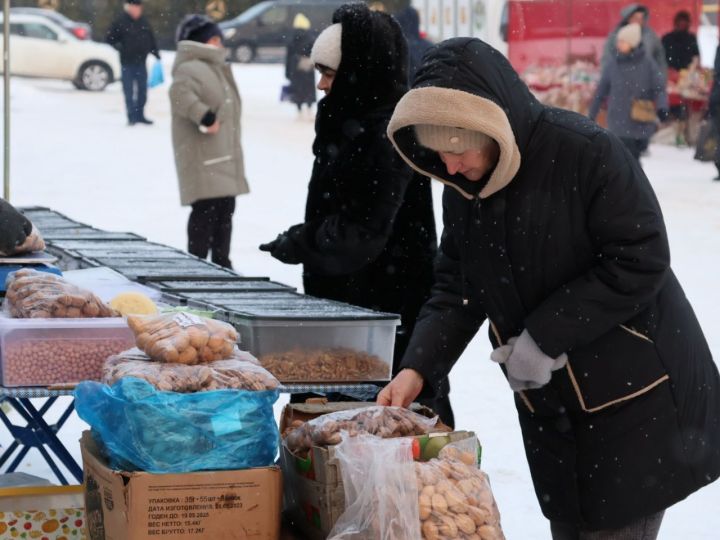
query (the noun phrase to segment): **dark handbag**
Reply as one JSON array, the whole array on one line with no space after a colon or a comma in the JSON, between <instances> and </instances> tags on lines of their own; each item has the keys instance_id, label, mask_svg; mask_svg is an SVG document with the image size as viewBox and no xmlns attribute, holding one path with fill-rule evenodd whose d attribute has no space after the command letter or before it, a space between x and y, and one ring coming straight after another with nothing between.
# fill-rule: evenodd
<instances>
[{"instance_id":1,"label":"dark handbag","mask_svg":"<svg viewBox=\"0 0 720 540\"><path fill-rule=\"evenodd\" d=\"M712 119L706 119L701 122L694 159L703 162L715 162L717 158L718 146L718 132Z\"/></svg>"},{"instance_id":2,"label":"dark handbag","mask_svg":"<svg viewBox=\"0 0 720 540\"><path fill-rule=\"evenodd\" d=\"M633 99L632 102L631 115L631 119L638 122L649 123L653 123L657 121L656 107L654 101L642 99Z\"/></svg>"}]
</instances>

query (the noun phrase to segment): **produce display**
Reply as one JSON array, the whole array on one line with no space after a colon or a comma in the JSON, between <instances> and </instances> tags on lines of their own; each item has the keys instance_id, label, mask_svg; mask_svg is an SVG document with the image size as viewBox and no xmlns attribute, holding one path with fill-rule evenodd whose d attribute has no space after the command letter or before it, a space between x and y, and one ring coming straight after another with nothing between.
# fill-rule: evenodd
<instances>
[{"instance_id":1,"label":"produce display","mask_svg":"<svg viewBox=\"0 0 720 540\"><path fill-rule=\"evenodd\" d=\"M260 363L283 383L290 382L310 382L375 381L387 378L390 370L389 364L378 357L364 352L346 348L307 350L299 349L283 352L267 354L260 357Z\"/></svg>"},{"instance_id":2,"label":"produce display","mask_svg":"<svg viewBox=\"0 0 720 540\"><path fill-rule=\"evenodd\" d=\"M574 111L583 114L587 114L601 75L599 66L583 59L571 63L555 64L539 64L531 65L522 73L521 77L536 97L544 104Z\"/></svg>"},{"instance_id":3,"label":"produce display","mask_svg":"<svg viewBox=\"0 0 720 540\"><path fill-rule=\"evenodd\" d=\"M415 463L415 468L417 480L418 504L422 538L429 540L438 540L444 538L454 538L470 540L503 540L504 536L500 523L500 516L486 475L476 465L476 454L464 451L452 446L446 446L440 453L439 458L425 463Z\"/></svg>"},{"instance_id":4,"label":"produce display","mask_svg":"<svg viewBox=\"0 0 720 540\"><path fill-rule=\"evenodd\" d=\"M67 282L58 276L30 269L22 269L9 275L6 284L6 295L5 308L14 318L82 318L117 317L118 313L106 305L95 295Z\"/></svg>"},{"instance_id":5,"label":"produce display","mask_svg":"<svg viewBox=\"0 0 720 540\"><path fill-rule=\"evenodd\" d=\"M346 432L350 437L361 433L372 435L382 438L393 438L427 434L437 425L437 418L429 419L406 409L398 407L371 406L366 408L346 410L321 416L303 424L287 433L285 441L289 449L296 455L302 455L308 451L314 446L325 446L339 444L342 440L342 432Z\"/></svg>"},{"instance_id":6,"label":"produce display","mask_svg":"<svg viewBox=\"0 0 720 540\"><path fill-rule=\"evenodd\" d=\"M185 364L205 363L231 358L238 338L236 330L229 324L182 312L152 316L127 316L128 324L135 334L137 347L155 361Z\"/></svg>"},{"instance_id":7,"label":"produce display","mask_svg":"<svg viewBox=\"0 0 720 540\"><path fill-rule=\"evenodd\" d=\"M15 339L6 339L3 345L3 386L44 386L76 383L86 380L100 380L103 372L103 365L108 357L128 348L132 343L130 336L123 337L115 331L115 337L110 337L112 333L106 332L108 336L87 340L62 338L59 333L55 338L48 335Z\"/></svg>"},{"instance_id":8,"label":"produce display","mask_svg":"<svg viewBox=\"0 0 720 540\"><path fill-rule=\"evenodd\" d=\"M252 356L236 349L232 358L198 365L173 364L152 362L150 358L137 348L109 357L103 369L102 381L109 385L113 385L119 380L126 377L133 377L145 380L158 390L185 393L227 389L237 389L259 391L276 389L279 385L279 381L263 368L248 360Z\"/></svg>"},{"instance_id":9,"label":"produce display","mask_svg":"<svg viewBox=\"0 0 720 540\"><path fill-rule=\"evenodd\" d=\"M122 315L155 315L158 311L157 306L150 298L143 294L138 292L123 292L114 297L110 302L110 307L116 310Z\"/></svg>"}]
</instances>

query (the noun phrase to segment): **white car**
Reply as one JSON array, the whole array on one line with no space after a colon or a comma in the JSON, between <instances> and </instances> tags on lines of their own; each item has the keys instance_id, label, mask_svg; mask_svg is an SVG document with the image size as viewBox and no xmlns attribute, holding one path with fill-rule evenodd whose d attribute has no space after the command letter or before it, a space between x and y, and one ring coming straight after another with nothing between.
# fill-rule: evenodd
<instances>
[{"instance_id":1,"label":"white car","mask_svg":"<svg viewBox=\"0 0 720 540\"><path fill-rule=\"evenodd\" d=\"M10 71L13 75L59 79L71 81L79 89L94 91L104 90L107 85L120 79L121 73L118 51L106 44L76 38L72 33L44 17L24 14L10 14ZM0 38L2 37L2 25L3 17L0 13ZM0 54L3 54L3 43L0 39ZM0 72L4 69L0 61Z\"/></svg>"}]
</instances>

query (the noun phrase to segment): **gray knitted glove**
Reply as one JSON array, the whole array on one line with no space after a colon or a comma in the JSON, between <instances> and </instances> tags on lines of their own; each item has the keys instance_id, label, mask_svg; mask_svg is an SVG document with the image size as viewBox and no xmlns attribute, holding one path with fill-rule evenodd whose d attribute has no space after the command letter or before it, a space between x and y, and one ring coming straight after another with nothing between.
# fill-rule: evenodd
<instances>
[{"instance_id":1,"label":"gray knitted glove","mask_svg":"<svg viewBox=\"0 0 720 540\"><path fill-rule=\"evenodd\" d=\"M560 369L566 365L568 355L564 354L555 359L550 358L542 352L528 332L524 330L518 338L510 338L508 344L495 349L491 355L491 359L498 363L505 363L509 383L513 391L516 391L541 388L549 382L553 371Z\"/></svg>"}]
</instances>

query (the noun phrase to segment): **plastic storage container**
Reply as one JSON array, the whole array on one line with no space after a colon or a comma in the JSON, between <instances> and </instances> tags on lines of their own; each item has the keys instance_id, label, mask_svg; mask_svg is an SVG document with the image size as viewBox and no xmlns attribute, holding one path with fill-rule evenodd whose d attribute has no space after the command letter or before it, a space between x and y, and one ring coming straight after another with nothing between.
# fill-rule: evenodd
<instances>
[{"instance_id":1,"label":"plastic storage container","mask_svg":"<svg viewBox=\"0 0 720 540\"><path fill-rule=\"evenodd\" d=\"M101 230L86 226L80 226L80 227L60 229L45 231L40 229L44 239L51 242L55 240L72 240L83 239L106 240L144 240L144 238L133 233L125 232L110 232Z\"/></svg>"},{"instance_id":2,"label":"plastic storage container","mask_svg":"<svg viewBox=\"0 0 720 540\"><path fill-rule=\"evenodd\" d=\"M14 319L2 317L0 321L0 362L2 370L2 384L7 387L28 386L48 386L69 385L85 380L100 380L103 364L108 357L135 346L134 336L123 318L87 319Z\"/></svg>"},{"instance_id":3,"label":"plastic storage container","mask_svg":"<svg viewBox=\"0 0 720 540\"><path fill-rule=\"evenodd\" d=\"M381 313L321 299L301 296L293 301L277 301L269 299L236 304L227 314L228 320L239 331L241 348L250 352L283 383L377 382L390 380L396 329L400 322L398 315Z\"/></svg>"},{"instance_id":4,"label":"plastic storage container","mask_svg":"<svg viewBox=\"0 0 720 540\"><path fill-rule=\"evenodd\" d=\"M267 278L251 277L237 277L235 278L204 280L194 280L190 279L182 280L167 280L161 281L149 280L148 285L159 289L170 294L232 292L264 292L287 291L297 291L294 287L271 281Z\"/></svg>"},{"instance_id":5,"label":"plastic storage container","mask_svg":"<svg viewBox=\"0 0 720 540\"><path fill-rule=\"evenodd\" d=\"M147 278L164 277L171 279L178 277L211 278L216 277L232 277L238 275L233 272L217 265L189 256L184 259L155 260L149 255L125 259L106 258L88 260L92 262L114 269L132 280L143 281Z\"/></svg>"}]
</instances>

